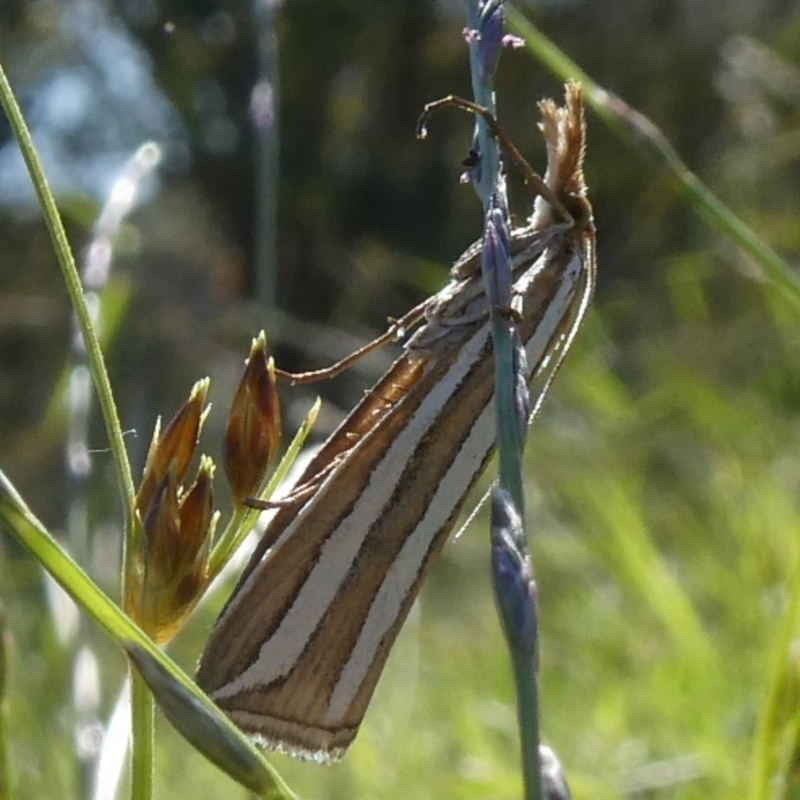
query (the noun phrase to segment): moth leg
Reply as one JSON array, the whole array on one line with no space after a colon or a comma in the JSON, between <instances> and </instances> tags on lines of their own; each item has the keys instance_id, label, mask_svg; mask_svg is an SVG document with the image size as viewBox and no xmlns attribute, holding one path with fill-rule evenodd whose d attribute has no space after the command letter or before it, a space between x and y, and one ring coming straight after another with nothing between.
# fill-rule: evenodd
<instances>
[{"instance_id":1,"label":"moth leg","mask_svg":"<svg viewBox=\"0 0 800 800\"><path fill-rule=\"evenodd\" d=\"M276 376L288 381L293 385L305 384L336 377L365 355L391 341L395 341L405 335L407 329L417 324L424 316L428 301L425 301L412 309L399 319L390 321L387 331L373 340L331 366L321 369L298 373L291 373L278 368L274 369Z\"/></svg>"},{"instance_id":2,"label":"moth leg","mask_svg":"<svg viewBox=\"0 0 800 800\"><path fill-rule=\"evenodd\" d=\"M286 496L273 500L265 500L253 497L245 499L244 503L247 507L263 510L268 510L292 506L303 502L318 491L320 485L324 479L340 462L343 456L350 451L345 451L330 462L322 469L305 482L294 487Z\"/></svg>"},{"instance_id":3,"label":"moth leg","mask_svg":"<svg viewBox=\"0 0 800 800\"><path fill-rule=\"evenodd\" d=\"M521 173L527 187L534 194L541 195L571 226L575 221L574 217L559 199L554 191L528 163L499 124L489 109L455 95L450 95L426 104L418 120L416 132L417 138L424 139L427 135L426 123L431 114L445 107L451 106L480 117L485 121L492 135L504 150ZM471 151L469 158L473 159L478 155Z\"/></svg>"}]
</instances>

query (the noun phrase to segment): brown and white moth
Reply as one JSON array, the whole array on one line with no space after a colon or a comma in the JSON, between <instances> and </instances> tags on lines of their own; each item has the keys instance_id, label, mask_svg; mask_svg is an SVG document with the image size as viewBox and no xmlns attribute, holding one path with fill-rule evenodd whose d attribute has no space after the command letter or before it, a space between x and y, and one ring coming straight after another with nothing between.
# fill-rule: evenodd
<instances>
[{"instance_id":1,"label":"brown and white moth","mask_svg":"<svg viewBox=\"0 0 800 800\"><path fill-rule=\"evenodd\" d=\"M197 681L238 726L270 748L319 761L337 760L355 737L392 645L435 555L442 549L468 494L488 462L495 445L492 351L488 304L482 284L479 243L470 247L452 268L450 283L420 307L420 324L404 344L402 355L335 431L306 468L296 485L314 487L275 515L213 629L199 666ZM547 155L546 184L562 205L562 216L541 196L527 224L512 231L513 307L525 349L534 414L584 316L595 282L595 234L582 171L585 129L580 87L569 83L563 108L548 100L540 104Z\"/></svg>"}]
</instances>

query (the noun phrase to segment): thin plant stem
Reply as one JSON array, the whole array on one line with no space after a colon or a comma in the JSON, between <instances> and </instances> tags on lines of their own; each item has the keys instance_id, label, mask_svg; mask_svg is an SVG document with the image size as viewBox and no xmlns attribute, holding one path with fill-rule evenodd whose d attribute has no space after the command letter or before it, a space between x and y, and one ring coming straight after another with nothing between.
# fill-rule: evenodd
<instances>
[{"instance_id":1,"label":"thin plant stem","mask_svg":"<svg viewBox=\"0 0 800 800\"><path fill-rule=\"evenodd\" d=\"M486 286L492 312L491 323L494 350L496 415L498 428L498 444L500 483L508 490L522 515L524 506L522 483L522 440L514 409L514 374L513 339L506 315L497 312L510 306L510 264L495 264L492 268L509 270L507 278L497 280L495 284L509 287L507 296L498 296L491 286ZM495 117L495 99L491 77L480 61L477 47L471 45L469 49L472 85L476 106L485 109L489 114L477 114L477 128L478 150L481 159L480 178L474 186L483 204L485 219L489 214L494 192L505 193L501 175L500 148L488 119ZM481 22L478 3L467 0L467 27L477 31Z\"/></svg>"},{"instance_id":2,"label":"thin plant stem","mask_svg":"<svg viewBox=\"0 0 800 800\"><path fill-rule=\"evenodd\" d=\"M526 798L542 798L541 774L541 765L539 755L540 741L538 683L535 658L525 659L514 657L512 663L517 701L518 724Z\"/></svg>"},{"instance_id":3,"label":"thin plant stem","mask_svg":"<svg viewBox=\"0 0 800 800\"><path fill-rule=\"evenodd\" d=\"M131 759L131 799L136 800L151 800L153 793L154 735L154 705L152 693L139 674L131 668L131 695L132 729L135 734L132 738Z\"/></svg>"},{"instance_id":4,"label":"thin plant stem","mask_svg":"<svg viewBox=\"0 0 800 800\"><path fill-rule=\"evenodd\" d=\"M276 256L277 196L279 169L279 121L277 113L279 97L278 39L276 25L277 9L273 3L253 0L252 9L256 32L259 78L252 92L251 111L251 121L254 128L256 153L255 164L256 221L255 228L255 254L254 261L256 289L265 312L271 312L276 306Z\"/></svg>"},{"instance_id":5,"label":"thin plant stem","mask_svg":"<svg viewBox=\"0 0 800 800\"><path fill-rule=\"evenodd\" d=\"M294 795L254 745L197 686L97 585L68 554L35 516L5 475L0 470L0 525L12 533L85 612L101 626L111 638L130 652L134 649L146 654L168 679L168 688L173 695L180 691L193 712L193 728L198 731L202 725L204 739L191 742L199 748L223 738L230 756L227 760L217 759L216 763L242 784L258 792L260 796L277 800L294 800ZM140 705L139 710L144 715L145 705Z\"/></svg>"},{"instance_id":6,"label":"thin plant stem","mask_svg":"<svg viewBox=\"0 0 800 800\"><path fill-rule=\"evenodd\" d=\"M134 529L134 483L111 385L74 258L53 196L48 184L31 136L4 71L0 65L0 101L6 114L31 177L54 248L78 326L84 341L88 365L94 382L116 468L125 518L126 542ZM145 789L143 777L148 771L140 764L135 773L139 776L137 785L140 794L134 794L135 798L151 796ZM146 755L152 759L152 740L149 745L135 749L138 762ZM127 548L123 548L123 562L121 570L121 593L125 597L126 555ZM140 734L135 722L145 718L134 709L132 737L135 744ZM141 736L152 738L152 725L141 730ZM152 764L148 769L152 775Z\"/></svg>"},{"instance_id":7,"label":"thin plant stem","mask_svg":"<svg viewBox=\"0 0 800 800\"><path fill-rule=\"evenodd\" d=\"M511 266L507 250L508 216L505 180L501 172L500 147L485 114L477 116L477 151L480 161L475 188L484 206L483 277L491 310L491 327L494 357L495 402L500 493L505 489L519 516L519 545L525 548L522 520L524 513L524 494L522 472L522 456L524 440L524 422L520 424L516 399L517 373L519 365L515 356L517 336L505 313L511 303ZM506 615L514 600L525 602L517 593L521 582L500 585L495 572L494 547L495 516L494 503L491 535L493 573L499 613L505 631L517 687L517 706L520 734L524 797L528 800L542 800L542 787L539 754L539 705L535 655L523 654L509 633L512 627ZM491 52L491 43L472 40L469 48L472 85L475 102L488 111L489 119L496 115L493 76L499 50ZM480 36L497 34L496 26L490 33L490 14L502 25L503 13L502 2L466 0L467 28ZM536 615L534 606L531 610L534 627ZM530 597L535 606L535 595L531 592Z\"/></svg>"},{"instance_id":8,"label":"thin plant stem","mask_svg":"<svg viewBox=\"0 0 800 800\"><path fill-rule=\"evenodd\" d=\"M86 345L88 361L100 402L110 446L116 467L126 520L129 530L133 520L134 485L130 466L111 386L98 339L95 333L72 252L53 196L48 184L30 134L5 73L0 64L0 102L7 116L32 180L54 247L56 255L77 321Z\"/></svg>"},{"instance_id":9,"label":"thin plant stem","mask_svg":"<svg viewBox=\"0 0 800 800\"><path fill-rule=\"evenodd\" d=\"M6 624L4 611L0 608L0 800L11 800L12 795L11 782L10 761L8 749L9 745L7 726L6 700L7 674L6 637Z\"/></svg>"}]
</instances>

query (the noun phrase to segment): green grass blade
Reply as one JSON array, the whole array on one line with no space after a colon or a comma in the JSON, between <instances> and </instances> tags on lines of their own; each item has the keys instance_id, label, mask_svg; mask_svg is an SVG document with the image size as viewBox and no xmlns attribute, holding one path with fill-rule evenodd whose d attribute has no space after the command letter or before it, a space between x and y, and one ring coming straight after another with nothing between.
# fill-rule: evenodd
<instances>
[{"instance_id":1,"label":"green grass blade","mask_svg":"<svg viewBox=\"0 0 800 800\"><path fill-rule=\"evenodd\" d=\"M119 481L127 523L133 519L134 486L130 465L124 443L121 426L103 356L84 295L78 272L62 222L29 131L4 71L0 65L0 102L6 114L33 182L44 218L49 231L67 290L86 346L88 363L94 380Z\"/></svg>"},{"instance_id":2,"label":"green grass blade","mask_svg":"<svg viewBox=\"0 0 800 800\"><path fill-rule=\"evenodd\" d=\"M6 706L7 670L6 641L6 624L4 611L0 608L0 800L11 800L10 762L8 750L9 742L7 731Z\"/></svg>"},{"instance_id":3,"label":"green grass blade","mask_svg":"<svg viewBox=\"0 0 800 800\"><path fill-rule=\"evenodd\" d=\"M689 168L659 129L645 116L631 107L620 98L600 86L570 58L538 30L521 12L509 5L507 12L510 27L525 40L527 50L563 81L570 78L579 80L583 86L586 102L615 134L665 171L676 191L707 225L730 239L756 262L777 288L795 305L800 306L800 278L789 266L758 234L731 211Z\"/></svg>"},{"instance_id":4,"label":"green grass blade","mask_svg":"<svg viewBox=\"0 0 800 800\"><path fill-rule=\"evenodd\" d=\"M5 475L0 470L0 521L34 556L80 607L90 614L111 637L130 652L133 647L146 654L149 661L157 664L164 683L171 685L173 691L180 691L192 697L196 714L202 715L205 722L204 734L208 737L216 736L241 756L239 760L220 764L232 777L270 800L293 800L294 796L256 748L205 695L193 681L144 634L68 555L28 507ZM237 768L242 762L249 766L246 773L237 772Z\"/></svg>"}]
</instances>

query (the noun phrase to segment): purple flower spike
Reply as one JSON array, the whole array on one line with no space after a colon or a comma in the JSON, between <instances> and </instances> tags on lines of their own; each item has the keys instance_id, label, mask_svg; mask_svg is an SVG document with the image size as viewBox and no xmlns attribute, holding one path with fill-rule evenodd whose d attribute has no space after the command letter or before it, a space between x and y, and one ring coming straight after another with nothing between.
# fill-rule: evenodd
<instances>
[{"instance_id":1,"label":"purple flower spike","mask_svg":"<svg viewBox=\"0 0 800 800\"><path fill-rule=\"evenodd\" d=\"M495 487L492 492L491 524L492 578L496 600L506 638L516 657L526 659L535 658L537 646L537 597L530 556L527 550L521 519L508 492L500 487Z\"/></svg>"},{"instance_id":2,"label":"purple flower spike","mask_svg":"<svg viewBox=\"0 0 800 800\"><path fill-rule=\"evenodd\" d=\"M508 210L506 204L504 187L501 186L492 194L485 221L481 264L485 283L488 288L488 297L490 305L495 308L509 308L511 300L511 283L510 246L508 226Z\"/></svg>"},{"instance_id":3,"label":"purple flower spike","mask_svg":"<svg viewBox=\"0 0 800 800\"><path fill-rule=\"evenodd\" d=\"M504 13L503 0L487 0L481 9L480 15L478 49L478 57L481 67L481 72L484 83L489 84L493 77L504 41Z\"/></svg>"},{"instance_id":4,"label":"purple flower spike","mask_svg":"<svg viewBox=\"0 0 800 800\"><path fill-rule=\"evenodd\" d=\"M527 372L527 354L518 331L515 326L513 333L514 357L514 374L515 378L514 393L514 407L520 431L521 438L524 442L531 411L530 406L530 395L526 378Z\"/></svg>"}]
</instances>

